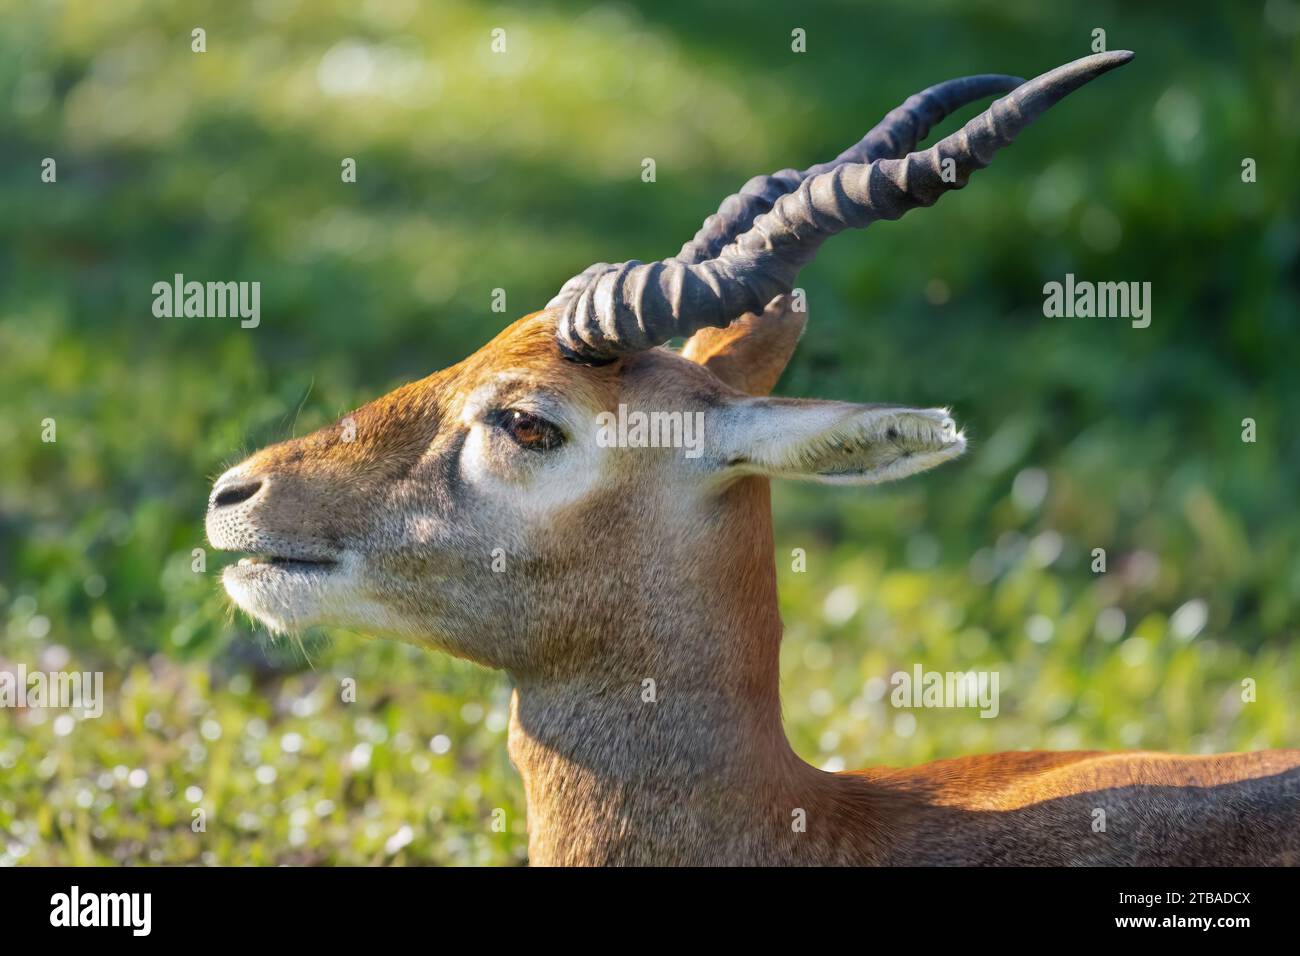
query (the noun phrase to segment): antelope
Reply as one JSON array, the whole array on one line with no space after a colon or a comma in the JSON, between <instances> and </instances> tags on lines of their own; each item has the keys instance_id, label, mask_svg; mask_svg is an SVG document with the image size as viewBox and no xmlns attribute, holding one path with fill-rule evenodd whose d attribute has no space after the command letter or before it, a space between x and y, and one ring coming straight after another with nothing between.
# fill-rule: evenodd
<instances>
[{"instance_id":1,"label":"antelope","mask_svg":"<svg viewBox=\"0 0 1300 956\"><path fill-rule=\"evenodd\" d=\"M596 264L566 283L544 309L520 319L464 361L366 404L330 427L265 448L223 474L212 489L205 529L213 547L247 555L222 573L234 603L275 633L333 625L438 649L507 673L514 685L507 748L525 783L530 862L543 865L1100 864L1296 863L1300 856L1300 750L1202 756L1131 752L1018 752L948 759L917 767L825 773L797 757L783 732L778 689L779 618L769 493L772 478L867 486L924 471L962 455L967 441L946 410L769 397L806 325L793 293L796 275L831 234L899 216L962 187L1026 126L1069 93L1133 57L1119 51L1085 57L1030 80L987 74L941 83L909 98L856 144L829 163L753 179L721 206L675 257L652 263ZM700 454L644 443L598 441L596 421L619 410L703 412ZM914 151L933 125L961 106L996 95L986 111L928 149Z\"/></svg>"}]
</instances>

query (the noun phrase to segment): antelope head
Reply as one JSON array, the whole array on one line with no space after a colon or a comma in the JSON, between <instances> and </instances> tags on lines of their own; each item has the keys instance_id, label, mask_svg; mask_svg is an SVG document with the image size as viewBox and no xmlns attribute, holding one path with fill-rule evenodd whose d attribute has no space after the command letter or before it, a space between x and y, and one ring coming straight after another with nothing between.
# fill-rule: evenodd
<instances>
[{"instance_id":1,"label":"antelope head","mask_svg":"<svg viewBox=\"0 0 1300 956\"><path fill-rule=\"evenodd\" d=\"M468 359L378 399L314 434L267 447L219 477L205 521L212 546L249 555L224 571L223 584L237 605L276 632L327 624L426 644L526 678L668 669L683 645L677 635L723 614L759 630L775 605L767 477L863 485L901 478L956 458L966 443L945 410L766 397L795 348L806 317L791 307L795 276L829 235L904 214L960 187L1051 104L1132 56L1118 52L1087 57L1027 82L995 74L948 81L911 97L854 146L829 163L756 178L727 200L677 256L655 263L597 264L568 282L544 310L518 320ZM963 104L1006 93L965 127L922 152L911 151L932 125ZM736 653L719 644L681 667L708 667L709 656ZM688 339L680 353L661 346L677 336Z\"/></svg>"}]
</instances>

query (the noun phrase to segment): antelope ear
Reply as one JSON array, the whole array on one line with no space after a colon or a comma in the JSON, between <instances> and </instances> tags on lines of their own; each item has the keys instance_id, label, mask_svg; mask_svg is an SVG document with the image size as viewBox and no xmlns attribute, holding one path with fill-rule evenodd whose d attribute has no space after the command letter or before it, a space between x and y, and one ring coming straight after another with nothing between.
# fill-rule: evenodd
<instances>
[{"instance_id":1,"label":"antelope ear","mask_svg":"<svg viewBox=\"0 0 1300 956\"><path fill-rule=\"evenodd\" d=\"M807 321L807 311L793 311L790 295L782 295L773 299L761 315L748 313L724 328L706 327L692 335L682 350L683 356L707 368L723 382L744 393L759 396L769 394L792 356Z\"/></svg>"},{"instance_id":2,"label":"antelope ear","mask_svg":"<svg viewBox=\"0 0 1300 956\"><path fill-rule=\"evenodd\" d=\"M721 432L714 447L719 466L727 476L753 474L834 484L873 484L897 479L928 469L961 455L967 442L946 409L923 409L809 400L754 398L741 400L729 406L719 418Z\"/></svg>"}]
</instances>

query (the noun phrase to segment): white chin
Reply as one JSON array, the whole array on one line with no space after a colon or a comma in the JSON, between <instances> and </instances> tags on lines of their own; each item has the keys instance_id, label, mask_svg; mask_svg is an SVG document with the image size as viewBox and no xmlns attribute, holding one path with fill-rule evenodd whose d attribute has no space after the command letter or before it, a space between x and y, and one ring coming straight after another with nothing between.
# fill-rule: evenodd
<instances>
[{"instance_id":1,"label":"white chin","mask_svg":"<svg viewBox=\"0 0 1300 956\"><path fill-rule=\"evenodd\" d=\"M317 624L328 623L332 610L337 606L342 586L350 576L342 565L304 568L296 566L283 567L275 564L242 562L225 568L222 578L224 587L234 602L244 611L275 632L298 631Z\"/></svg>"},{"instance_id":2,"label":"white chin","mask_svg":"<svg viewBox=\"0 0 1300 956\"><path fill-rule=\"evenodd\" d=\"M417 632L362 587L362 558L348 551L335 564L327 566L304 566L241 561L224 569L222 581L227 593L241 609L275 633L295 633L314 626L333 626L374 634L387 634L407 638Z\"/></svg>"}]
</instances>

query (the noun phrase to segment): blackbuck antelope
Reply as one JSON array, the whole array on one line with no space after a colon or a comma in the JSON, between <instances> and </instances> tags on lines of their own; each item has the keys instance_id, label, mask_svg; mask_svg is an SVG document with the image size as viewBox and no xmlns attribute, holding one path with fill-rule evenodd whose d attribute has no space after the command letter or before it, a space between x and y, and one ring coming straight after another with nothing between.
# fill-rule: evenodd
<instances>
[{"instance_id":1,"label":"blackbuck antelope","mask_svg":"<svg viewBox=\"0 0 1300 956\"><path fill-rule=\"evenodd\" d=\"M1207 756L1022 752L951 759L916 768L827 773L802 762L783 734L778 689L779 620L768 478L866 485L904 477L958 457L966 443L944 410L766 397L792 355L806 318L791 306L794 278L828 236L926 206L961 186L1040 114L1075 89L1132 58L1128 52L1089 56L1031 80L988 74L942 83L908 99L854 146L827 164L755 178L727 200L677 256L659 262L593 266L567 283L546 308L514 323L469 359L371 402L329 428L264 449L220 477L212 492L206 528L213 546L250 555L224 570L224 586L240 607L276 632L332 624L437 648L509 673L514 685L508 749L527 786L530 861L542 864L1165 864L1297 862L1300 850L1300 750ZM625 428L610 441L609 416L704 413L699 453L693 456ZM1005 93L957 132L924 151L912 151L933 125L963 104ZM660 347L676 336L688 337L680 352Z\"/></svg>"}]
</instances>

